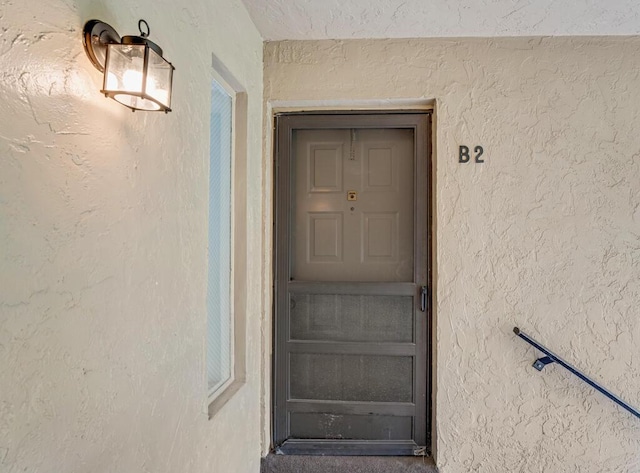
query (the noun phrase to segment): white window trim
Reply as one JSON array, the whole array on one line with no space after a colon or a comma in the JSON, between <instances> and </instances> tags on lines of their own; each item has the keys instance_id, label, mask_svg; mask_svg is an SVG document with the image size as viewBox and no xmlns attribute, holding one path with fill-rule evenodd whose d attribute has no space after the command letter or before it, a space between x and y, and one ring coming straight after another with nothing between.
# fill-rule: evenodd
<instances>
[{"instance_id":1,"label":"white window trim","mask_svg":"<svg viewBox=\"0 0 640 473\"><path fill-rule=\"evenodd\" d=\"M230 303L229 312L229 326L230 330L229 337L230 342L229 347L230 364L229 369L229 378L221 381L212 387L208 389L208 399L209 405L225 389L232 384L235 378L234 366L235 362L234 350L235 346L234 335L235 329L234 325L235 305L235 286L234 282L235 268L234 260L235 250L235 215L236 205L234 197L236 185L235 179L236 143L236 93L217 72L213 70L213 80L224 89L231 99L231 136L230 159L230 195L229 199L230 203L230 250L229 299Z\"/></svg>"},{"instance_id":2,"label":"white window trim","mask_svg":"<svg viewBox=\"0 0 640 473\"><path fill-rule=\"evenodd\" d=\"M245 383L246 373L245 306L246 254L246 186L242 187L238 184L245 181L246 171L247 94L244 88L214 55L211 78L227 92L232 99L231 154L231 166L230 205L231 209L230 248L231 261L230 276L230 377L208 389L207 368L207 336L204 342L204 366L203 375L206 395L205 409L210 419L240 388Z\"/></svg>"}]
</instances>

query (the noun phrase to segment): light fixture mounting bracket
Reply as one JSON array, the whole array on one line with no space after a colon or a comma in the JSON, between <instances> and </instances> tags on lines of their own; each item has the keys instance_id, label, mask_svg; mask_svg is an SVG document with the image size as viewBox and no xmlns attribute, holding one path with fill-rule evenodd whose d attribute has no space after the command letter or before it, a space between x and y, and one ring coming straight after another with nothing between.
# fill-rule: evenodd
<instances>
[{"instance_id":1,"label":"light fixture mounting bracket","mask_svg":"<svg viewBox=\"0 0 640 473\"><path fill-rule=\"evenodd\" d=\"M98 20L90 20L85 23L83 34L83 43L85 51L91 62L99 71L104 72L106 57L107 44L120 43L121 39L115 29L106 23Z\"/></svg>"}]
</instances>

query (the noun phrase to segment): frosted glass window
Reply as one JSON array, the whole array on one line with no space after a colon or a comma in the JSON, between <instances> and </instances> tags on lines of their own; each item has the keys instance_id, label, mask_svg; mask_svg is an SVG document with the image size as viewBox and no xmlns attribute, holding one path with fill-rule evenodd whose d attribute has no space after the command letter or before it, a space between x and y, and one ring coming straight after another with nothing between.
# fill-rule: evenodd
<instances>
[{"instance_id":1,"label":"frosted glass window","mask_svg":"<svg viewBox=\"0 0 640 473\"><path fill-rule=\"evenodd\" d=\"M231 214L232 204L231 200L232 158L232 119L233 99L220 84L213 80L211 96L210 138L209 207L208 242L208 284L207 307L208 314L207 335L207 383L210 397L231 379L233 360L232 353L233 347L231 291L231 260Z\"/></svg>"}]
</instances>

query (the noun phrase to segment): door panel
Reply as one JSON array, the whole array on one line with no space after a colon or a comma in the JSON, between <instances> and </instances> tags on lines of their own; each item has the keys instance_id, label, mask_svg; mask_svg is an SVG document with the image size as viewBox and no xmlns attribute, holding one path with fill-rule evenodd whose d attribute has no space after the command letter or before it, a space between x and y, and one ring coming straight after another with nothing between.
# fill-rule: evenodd
<instances>
[{"instance_id":1,"label":"door panel","mask_svg":"<svg viewBox=\"0 0 640 473\"><path fill-rule=\"evenodd\" d=\"M292 178L295 190L292 241L294 252L292 274L293 280L337 281L413 281L414 191L413 187L414 151L413 130L401 129L335 129L331 130L301 130L292 132L296 159L292 162ZM349 200L348 192L354 193L355 200Z\"/></svg>"},{"instance_id":2,"label":"door panel","mask_svg":"<svg viewBox=\"0 0 640 473\"><path fill-rule=\"evenodd\" d=\"M412 357L322 354L310 353L291 353L290 358L291 362L290 371L291 375L290 392L290 399L314 399L334 401L408 402L413 402L413 362Z\"/></svg>"},{"instance_id":3,"label":"door panel","mask_svg":"<svg viewBox=\"0 0 640 473\"><path fill-rule=\"evenodd\" d=\"M427 445L428 341L428 312L421 310L421 287L427 285L428 264L427 199L427 164L428 116L423 114L395 115L284 116L278 118L278 163L276 221L276 283L275 412L274 441L281 453L364 454L412 454Z\"/></svg>"},{"instance_id":4,"label":"door panel","mask_svg":"<svg viewBox=\"0 0 640 473\"><path fill-rule=\"evenodd\" d=\"M411 343L413 339L413 298L409 296L384 296L321 294L291 294L290 335L291 340L316 340L370 342L402 342Z\"/></svg>"},{"instance_id":5,"label":"door panel","mask_svg":"<svg viewBox=\"0 0 640 473\"><path fill-rule=\"evenodd\" d=\"M292 413L291 418L291 438L300 439L325 439L348 440L412 440L412 417L364 415L345 415L329 413Z\"/></svg>"}]
</instances>

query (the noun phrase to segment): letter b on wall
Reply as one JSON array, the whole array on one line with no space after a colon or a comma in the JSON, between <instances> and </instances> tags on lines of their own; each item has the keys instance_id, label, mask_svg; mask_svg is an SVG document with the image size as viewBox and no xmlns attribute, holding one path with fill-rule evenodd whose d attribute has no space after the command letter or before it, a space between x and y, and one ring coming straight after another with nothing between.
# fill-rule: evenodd
<instances>
[{"instance_id":1,"label":"letter b on wall","mask_svg":"<svg viewBox=\"0 0 640 473\"><path fill-rule=\"evenodd\" d=\"M469 162L470 158L469 149L467 146L461 145L459 148L459 163L465 163Z\"/></svg>"}]
</instances>

